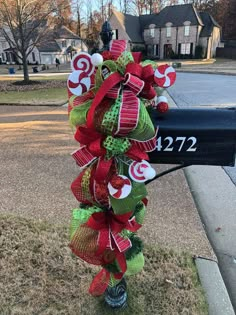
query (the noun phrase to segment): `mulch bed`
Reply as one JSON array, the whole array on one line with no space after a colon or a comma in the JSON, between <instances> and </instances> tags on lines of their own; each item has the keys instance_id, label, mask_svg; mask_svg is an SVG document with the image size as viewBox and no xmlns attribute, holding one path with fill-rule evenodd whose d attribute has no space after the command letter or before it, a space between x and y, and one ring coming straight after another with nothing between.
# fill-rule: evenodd
<instances>
[{"instance_id":1,"label":"mulch bed","mask_svg":"<svg viewBox=\"0 0 236 315\"><path fill-rule=\"evenodd\" d=\"M56 88L66 88L66 80L45 80L41 81L37 81L37 83L36 84L22 85L16 84L16 82L12 81L0 81L0 92L17 91L17 92L28 91L39 90L43 89ZM17 81L18 84L21 81Z\"/></svg>"}]
</instances>

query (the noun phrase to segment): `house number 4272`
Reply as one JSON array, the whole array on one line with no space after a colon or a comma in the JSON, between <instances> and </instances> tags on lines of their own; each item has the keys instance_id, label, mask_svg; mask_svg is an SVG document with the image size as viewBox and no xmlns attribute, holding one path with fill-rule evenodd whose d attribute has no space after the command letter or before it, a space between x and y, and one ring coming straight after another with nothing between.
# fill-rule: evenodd
<instances>
[{"instance_id":1,"label":"house number 4272","mask_svg":"<svg viewBox=\"0 0 236 315\"><path fill-rule=\"evenodd\" d=\"M157 146L156 144L157 151L161 151L172 152L175 148L175 150L178 149L178 152L184 151L191 152L195 152L197 149L196 145L197 141L196 137L176 137L174 138L169 136L164 138L163 138L160 136L157 140Z\"/></svg>"}]
</instances>

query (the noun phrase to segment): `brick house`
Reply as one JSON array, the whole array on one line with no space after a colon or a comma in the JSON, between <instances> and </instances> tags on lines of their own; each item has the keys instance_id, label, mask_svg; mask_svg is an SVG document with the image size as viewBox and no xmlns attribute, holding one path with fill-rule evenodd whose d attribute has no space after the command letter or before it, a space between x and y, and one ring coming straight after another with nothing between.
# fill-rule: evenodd
<instances>
[{"instance_id":1,"label":"brick house","mask_svg":"<svg viewBox=\"0 0 236 315\"><path fill-rule=\"evenodd\" d=\"M114 11L109 20L114 33L113 38L118 39L124 39L128 40L130 49L145 48L147 56L161 59L174 57L177 58L194 58L196 46L202 46L203 51L206 58L214 57L216 53L216 49L219 45L220 41L220 27L214 19L207 12L198 12L192 4L179 5L167 6L157 14L134 16Z\"/></svg>"},{"instance_id":2,"label":"brick house","mask_svg":"<svg viewBox=\"0 0 236 315\"><path fill-rule=\"evenodd\" d=\"M55 64L55 60L57 57L62 65L70 61L73 54L80 51L88 51L88 47L80 37L74 33L64 26L53 29L49 29L44 39L41 43L37 45L29 55L27 59L30 64ZM17 60L13 51L5 39L0 29L0 63L16 63Z\"/></svg>"}]
</instances>

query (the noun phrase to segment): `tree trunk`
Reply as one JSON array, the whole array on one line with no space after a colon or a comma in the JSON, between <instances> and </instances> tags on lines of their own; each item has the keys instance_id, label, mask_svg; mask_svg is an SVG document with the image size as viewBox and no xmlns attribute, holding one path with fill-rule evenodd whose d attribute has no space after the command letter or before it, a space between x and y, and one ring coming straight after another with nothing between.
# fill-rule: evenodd
<instances>
[{"instance_id":1,"label":"tree trunk","mask_svg":"<svg viewBox=\"0 0 236 315\"><path fill-rule=\"evenodd\" d=\"M22 56L23 68L24 80L27 84L29 81L29 77L28 66L26 54L25 52L22 52Z\"/></svg>"}]
</instances>

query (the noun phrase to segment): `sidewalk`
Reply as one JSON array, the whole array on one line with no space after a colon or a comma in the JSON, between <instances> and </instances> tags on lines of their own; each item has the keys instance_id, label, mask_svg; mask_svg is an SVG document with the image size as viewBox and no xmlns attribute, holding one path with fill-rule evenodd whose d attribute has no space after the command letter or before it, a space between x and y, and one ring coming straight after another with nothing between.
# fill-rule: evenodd
<instances>
[{"instance_id":1,"label":"sidewalk","mask_svg":"<svg viewBox=\"0 0 236 315\"><path fill-rule=\"evenodd\" d=\"M181 68L177 68L176 71L179 72L201 73L217 74L232 75L236 75L236 60L226 59L217 59L216 62L210 63L197 63L199 64L183 62L180 61L182 64Z\"/></svg>"},{"instance_id":2,"label":"sidewalk","mask_svg":"<svg viewBox=\"0 0 236 315\"><path fill-rule=\"evenodd\" d=\"M236 187L222 168L215 166L191 166L184 169L184 172L204 227L208 238L215 251L219 264L212 262L201 262L197 261L198 272L203 286L207 293L209 305L209 313L214 315L219 314L235 314L232 305L236 308L236 253L235 249L236 227ZM167 94L169 105L172 107L177 107L173 99Z\"/></svg>"}]
</instances>

